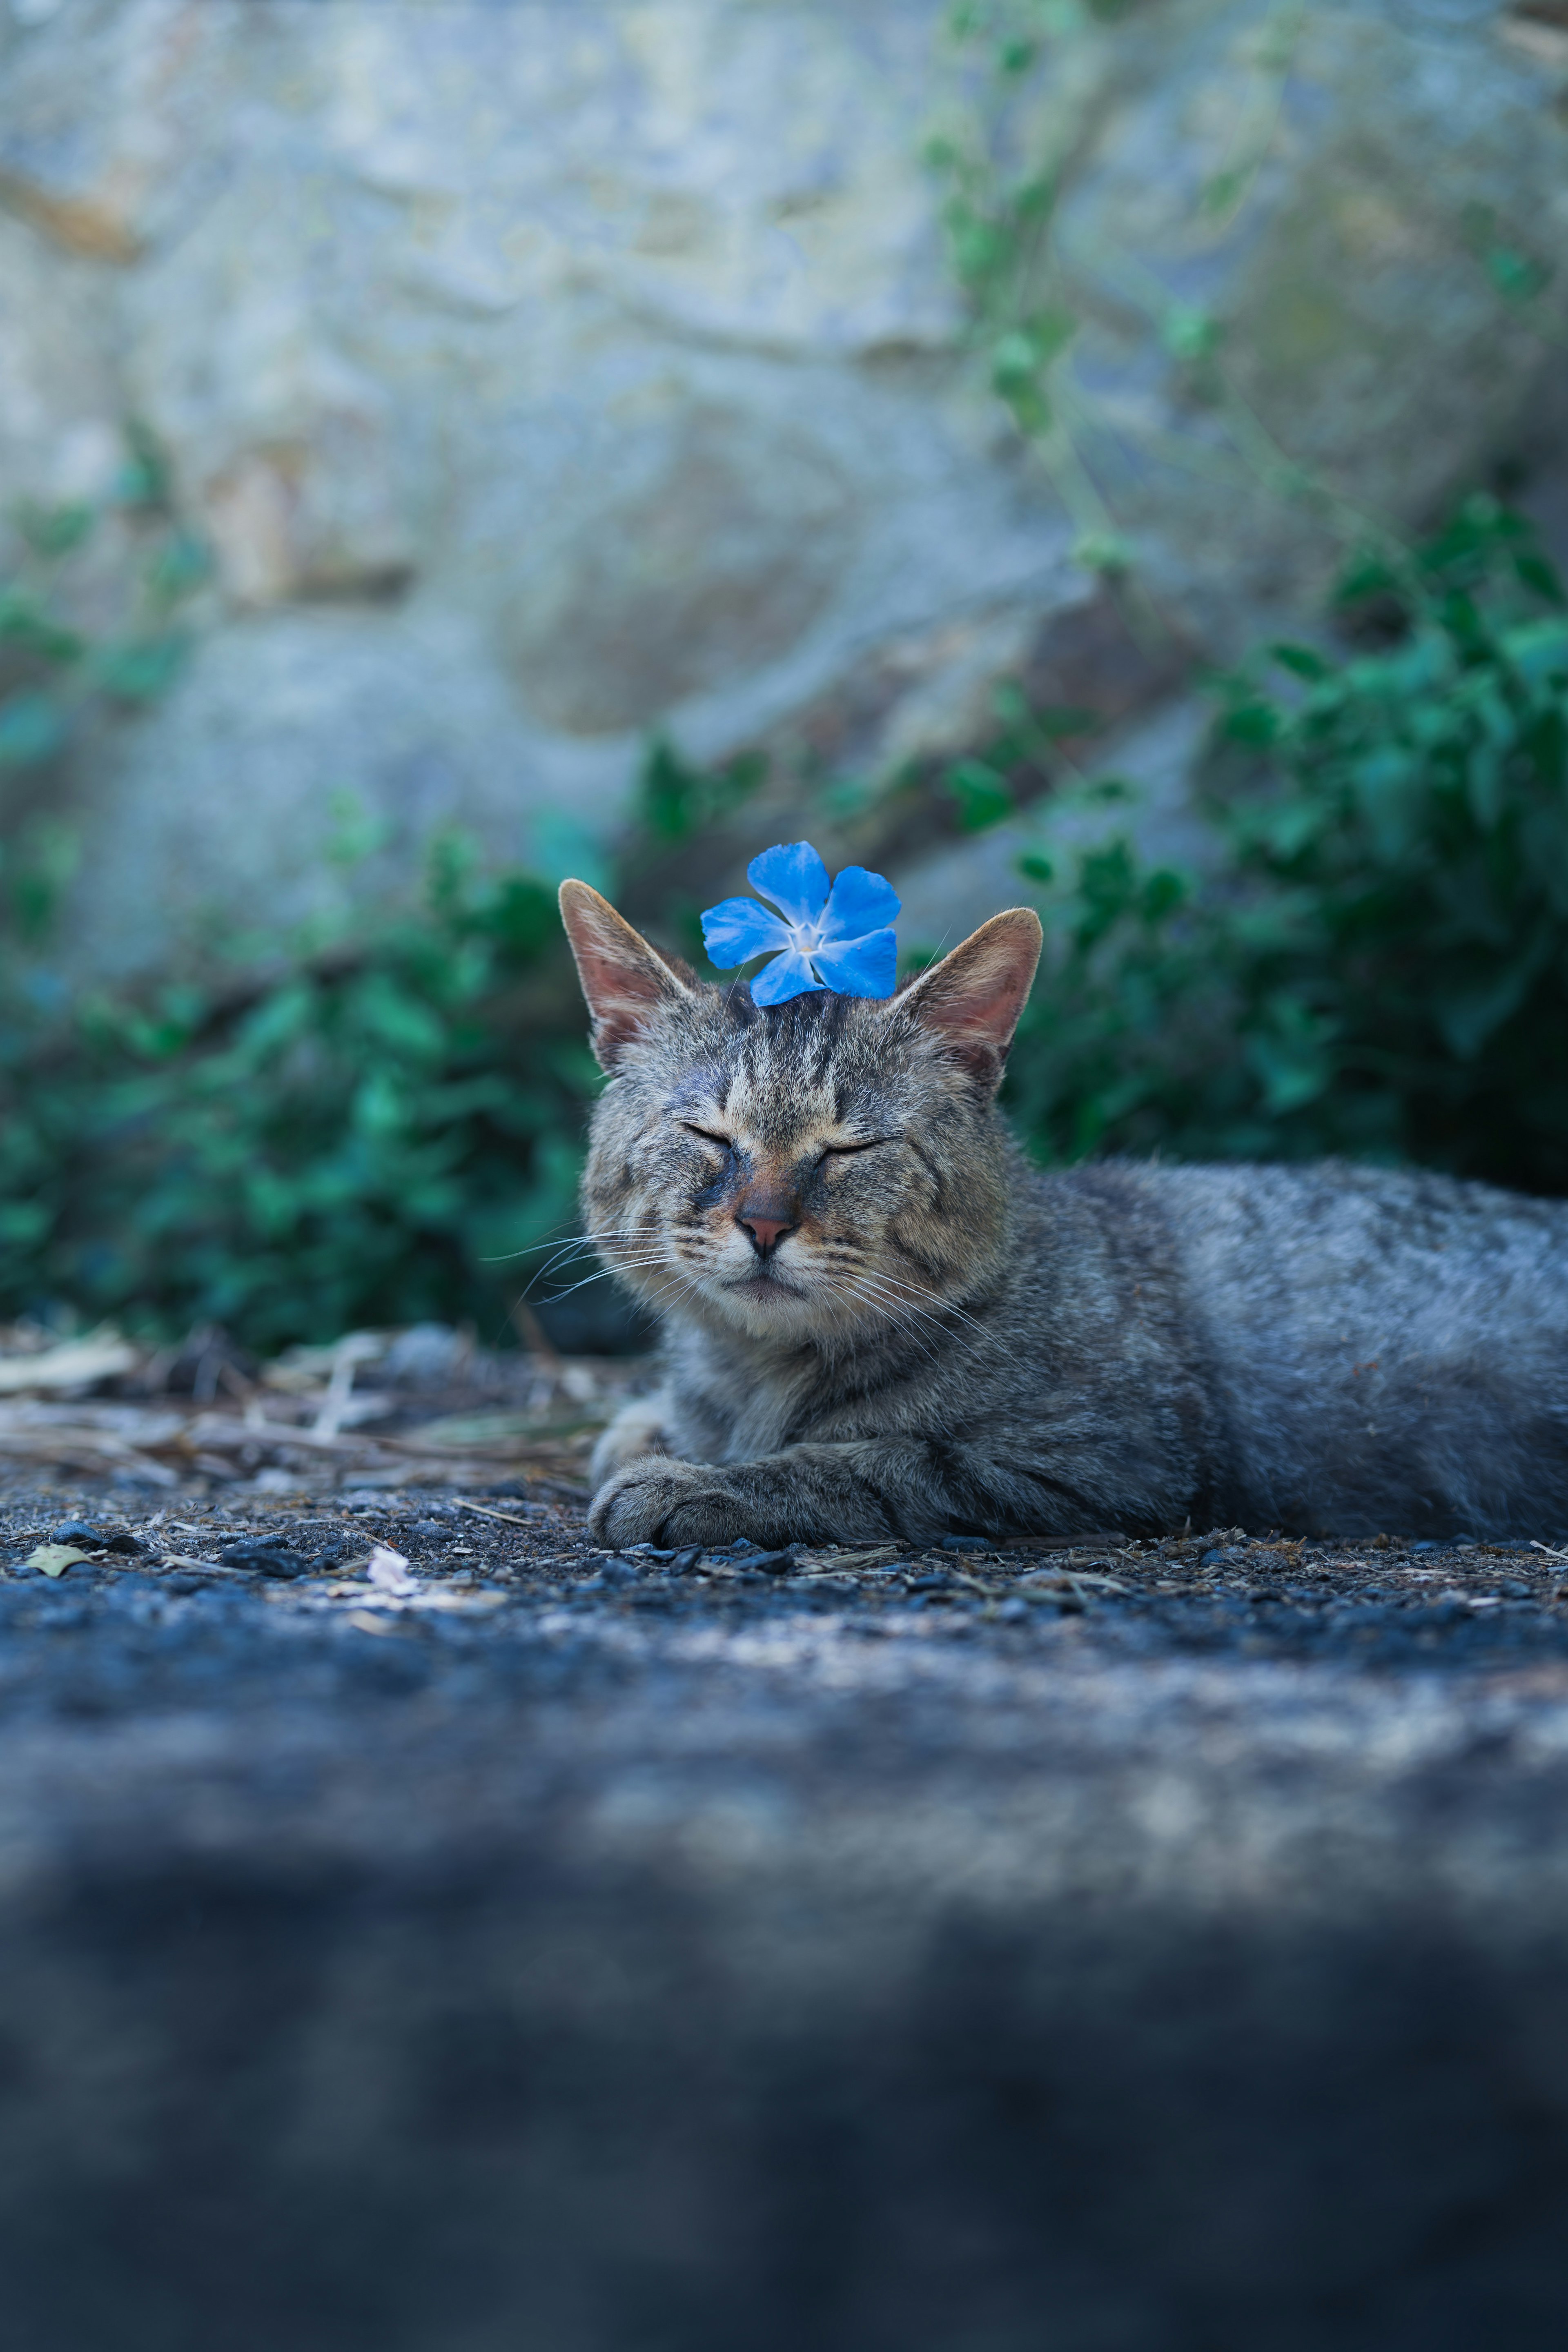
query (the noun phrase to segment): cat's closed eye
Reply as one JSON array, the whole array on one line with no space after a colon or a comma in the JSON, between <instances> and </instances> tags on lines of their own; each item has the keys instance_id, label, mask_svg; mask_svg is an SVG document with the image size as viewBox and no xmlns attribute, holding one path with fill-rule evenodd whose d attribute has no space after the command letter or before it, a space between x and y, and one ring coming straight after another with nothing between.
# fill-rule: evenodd
<instances>
[{"instance_id":1,"label":"cat's closed eye","mask_svg":"<svg viewBox=\"0 0 1568 2352\"><path fill-rule=\"evenodd\" d=\"M690 1122L682 1121L682 1125L687 1132L726 1151L732 1149L731 1139L713 1131L703 1129Z\"/></svg>"},{"instance_id":2,"label":"cat's closed eye","mask_svg":"<svg viewBox=\"0 0 1568 2352\"><path fill-rule=\"evenodd\" d=\"M820 1156L824 1160L854 1155L873 1150L899 1139L895 1137L879 1137L863 1140L824 1147Z\"/></svg>"}]
</instances>

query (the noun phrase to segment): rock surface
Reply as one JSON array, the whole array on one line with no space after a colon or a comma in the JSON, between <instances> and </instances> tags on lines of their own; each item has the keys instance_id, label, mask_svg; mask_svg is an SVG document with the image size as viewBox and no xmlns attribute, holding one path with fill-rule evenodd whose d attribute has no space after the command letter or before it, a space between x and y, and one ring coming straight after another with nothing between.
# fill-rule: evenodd
<instances>
[{"instance_id":1,"label":"rock surface","mask_svg":"<svg viewBox=\"0 0 1568 2352\"><path fill-rule=\"evenodd\" d=\"M1568 1927L1568 1629L1558 1560L1532 1549L1287 1546L1241 1536L961 1551L604 1558L569 1507L429 1490L413 1496L134 1500L105 1489L14 1492L0 1520L1 2257L17 2352L176 2352L549 2347L554 2352L1037 2350L1441 2352L1557 2344L1568 2314L1560 2249L1568 2151L1560 1994ZM49 1538L80 1554L57 1580L25 1565Z\"/></svg>"},{"instance_id":2,"label":"rock surface","mask_svg":"<svg viewBox=\"0 0 1568 2352\"><path fill-rule=\"evenodd\" d=\"M1070 636L1100 593L1071 551L1085 521L1016 448L967 356L921 138L975 100L932 0L592 0L384 6L376 0L13 0L0 37L0 494L79 495L107 479L124 420L138 416L168 448L181 506L215 549L220 582L203 642L174 697L74 782L88 844L69 934L79 964L129 972L258 916L274 926L401 891L432 826L460 821L500 855L553 869L589 859L623 814L640 734L667 717L698 754L851 739L866 771L961 735L991 680ZM1080 322L1061 386L1081 456L1179 644L1214 654L1315 597L1351 508L1375 504L1403 523L1556 423L1560 289L1543 272L1568 224L1564 67L1549 26L1464 0L1281 10L1266 0L1184 0L1084 32L1028 84L1020 153L1066 142L1058 291ZM349 794L381 825L379 855L349 877L324 854ZM1218 403L1194 360L1213 320L1229 389ZM887 683L871 726L853 725L868 670Z\"/></svg>"}]
</instances>

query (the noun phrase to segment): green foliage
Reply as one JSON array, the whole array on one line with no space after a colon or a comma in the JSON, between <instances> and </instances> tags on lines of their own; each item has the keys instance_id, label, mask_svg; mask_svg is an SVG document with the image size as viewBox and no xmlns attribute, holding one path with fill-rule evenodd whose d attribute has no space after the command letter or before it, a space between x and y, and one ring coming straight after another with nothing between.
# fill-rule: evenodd
<instances>
[{"instance_id":1,"label":"green foliage","mask_svg":"<svg viewBox=\"0 0 1568 2352\"><path fill-rule=\"evenodd\" d=\"M1215 687L1220 705L1207 804L1215 854L1203 877L1147 870L1124 835L1072 850L1058 810L1026 870L1039 883L1053 948L1014 1055L1010 1097L1037 1152L1052 1161L1108 1149L1193 1156L1297 1156L1329 1151L1415 1160L1537 1190L1568 1191L1568 618L1560 584L1517 517L1478 498L1411 569L1372 560L1352 568L1344 595L1400 633L1381 649L1333 659L1315 646L1275 646Z\"/></svg>"},{"instance_id":2,"label":"green foliage","mask_svg":"<svg viewBox=\"0 0 1568 2352\"><path fill-rule=\"evenodd\" d=\"M0 767L21 768L49 760L65 745L71 726L99 698L120 706L142 704L164 690L185 646L178 610L207 575L204 547L178 526L164 501L162 485L144 457L128 464L113 496L96 505L79 503L19 509L12 518L16 551L0 583ZM129 544L131 584L108 623L89 628L79 618L88 566L98 542L115 527Z\"/></svg>"},{"instance_id":3,"label":"green foliage","mask_svg":"<svg viewBox=\"0 0 1568 2352\"><path fill-rule=\"evenodd\" d=\"M422 905L334 943L279 941L264 981L71 1001L43 953L76 846L68 828L35 826L28 858L13 862L0 1006L0 1315L68 1307L162 1335L216 1321L262 1349L373 1324L471 1317L493 1342L537 1266L539 1243L574 1224L584 1129L597 1077L552 889L525 871L484 875L473 845L453 834L432 844ZM628 862L646 867L721 824L761 781L761 762L742 760L710 772L656 740L643 766ZM349 870L384 847L384 830L352 799L340 797L328 857ZM28 524L57 552L83 547L91 534L56 517ZM102 650L72 641L70 661L101 660ZM48 607L34 603L29 626L42 639Z\"/></svg>"},{"instance_id":4,"label":"green foliage","mask_svg":"<svg viewBox=\"0 0 1568 2352\"><path fill-rule=\"evenodd\" d=\"M731 816L762 782L767 763L759 754L742 754L716 770L704 770L687 760L667 736L657 735L650 740L639 776L633 821L651 853L691 840Z\"/></svg>"},{"instance_id":5,"label":"green foliage","mask_svg":"<svg viewBox=\"0 0 1568 2352\"><path fill-rule=\"evenodd\" d=\"M950 272L965 302L974 368L1075 525L1074 560L1109 577L1141 635L1168 626L1138 575L1138 541L1117 516L1126 485L1142 473L1114 456L1124 427L1096 389L1104 367L1092 352L1109 305L1118 314L1117 338L1142 334L1150 381L1162 355L1174 363L1176 406L1202 413L1201 430L1161 434L1157 460L1249 495L1260 488L1310 515L1344 547L1373 534L1393 541L1394 528L1279 445L1247 395L1247 319L1222 317L1178 293L1173 271L1109 233L1102 205L1091 231L1070 227L1069 199L1106 91L1121 18L1136 0L952 0L946 24L956 73L942 131L925 142L924 158L939 189ZM1300 43L1310 17L1304 0L1279 0L1231 51L1222 163L1206 169L1219 122L1207 110L1189 110L1184 163L1169 165L1163 192L1175 202L1184 183L1193 187L1184 249L1202 254L1247 211L1277 146ZM1524 324L1549 344L1563 341L1545 297L1556 276L1546 248L1482 200L1458 206L1450 253L1456 274L1479 271L1496 297L1498 323Z\"/></svg>"},{"instance_id":6,"label":"green foliage","mask_svg":"<svg viewBox=\"0 0 1568 2352\"><path fill-rule=\"evenodd\" d=\"M1278 643L1214 686L1217 712L1205 796L1213 854L1191 875L1151 868L1137 853L1126 786L1060 786L1044 803L1024 872L1038 891L1049 951L1013 1057L1007 1101L1037 1156L1057 1163L1107 1150L1225 1157L1344 1153L1415 1160L1546 1190L1568 1181L1568 614L1556 579L1521 524L1489 500L1473 500L1419 560L1359 559L1344 580L1352 649ZM63 834L39 849L31 901L15 877L11 947L0 966L0 1314L60 1304L157 1333L216 1320L263 1349L367 1324L469 1316L493 1339L538 1260L528 1253L569 1224L594 1072L551 891L527 873L488 874L459 835L433 845L422 904L356 938L284 950L261 981L71 1002L36 948L70 853ZM747 767L710 775L653 745L624 869L647 881L728 822L757 779ZM932 782L971 825L1009 813L1013 779L1082 734L1083 711L1030 712L1015 690L999 698L994 737ZM345 805L331 855L349 866L376 849L376 830Z\"/></svg>"},{"instance_id":7,"label":"green foliage","mask_svg":"<svg viewBox=\"0 0 1568 2352\"><path fill-rule=\"evenodd\" d=\"M540 1265L539 1244L574 1224L584 1131L597 1077L552 889L525 871L485 874L473 844L453 833L432 844L421 906L331 943L279 941L268 977L241 985L165 988L152 1000L105 993L73 1002L40 957L73 845L58 828L13 879L9 945L0 976L0 1315L68 1307L164 1336L216 1321L258 1349L332 1337L357 1326L471 1318L492 1343L505 1338L508 1310ZM707 772L656 740L644 764L628 863L644 866L721 823L760 780L754 761ZM341 797L328 857L350 870L384 846L383 831L353 800Z\"/></svg>"},{"instance_id":8,"label":"green foliage","mask_svg":"<svg viewBox=\"0 0 1568 2352\"><path fill-rule=\"evenodd\" d=\"M434 844L423 907L351 942L279 945L267 981L74 1002L48 967L47 945L77 853L70 827L46 812L51 766L99 712L134 709L165 690L185 649L181 608L205 576L205 554L174 519L158 452L137 436L114 496L102 504L25 510L15 519L16 562L0 584L0 769L18 806L8 829L0 1001L0 1315L68 1307L166 1335L216 1320L263 1349L369 1323L475 1314L492 1339L528 1274L502 1263L572 1217L584 1108L594 1084L551 891L524 873L481 877L472 848L455 835ZM350 868L383 845L382 828L345 800L328 856ZM109 535L116 562L93 568Z\"/></svg>"},{"instance_id":9,"label":"green foliage","mask_svg":"<svg viewBox=\"0 0 1568 2352\"><path fill-rule=\"evenodd\" d=\"M466 844L448 837L435 846L425 907L353 946L281 964L270 981L225 1003L196 988L171 988L142 1006L100 996L55 1015L14 970L0 1034L0 1236L7 1243L0 1302L12 1314L52 1300L163 1332L218 1320L259 1347L333 1336L355 1326L471 1313L493 1339L528 1272L502 1264L572 1216L584 1108L595 1081L579 1010L552 981L561 940L552 894L524 875L482 880Z\"/></svg>"},{"instance_id":10,"label":"green foliage","mask_svg":"<svg viewBox=\"0 0 1568 2352\"><path fill-rule=\"evenodd\" d=\"M0 574L0 788L5 816L5 845L0 867L12 921L28 940L40 937L73 861L66 835L48 809L61 761L92 722L135 710L157 699L174 680L188 642L183 610L208 574L205 549L175 520L161 464L151 442L133 431L119 479L109 495L97 501L24 506L11 515L12 547Z\"/></svg>"}]
</instances>

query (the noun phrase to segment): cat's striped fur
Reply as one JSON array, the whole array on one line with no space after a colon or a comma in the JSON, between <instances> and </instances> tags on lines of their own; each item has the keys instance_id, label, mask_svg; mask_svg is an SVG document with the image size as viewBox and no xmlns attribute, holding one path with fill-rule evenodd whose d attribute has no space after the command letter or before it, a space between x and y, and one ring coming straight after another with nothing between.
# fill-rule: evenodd
<instances>
[{"instance_id":1,"label":"cat's striped fur","mask_svg":"<svg viewBox=\"0 0 1568 2352\"><path fill-rule=\"evenodd\" d=\"M1026 1167L994 1106L995 1083L1040 950L1037 918L1011 909L888 1003L816 992L764 1011L742 984L710 986L652 950L594 891L568 883L562 902L610 1083L596 1110L584 1194L589 1227L605 1261L663 1320L666 1379L657 1396L627 1410L601 1442L593 1527L607 1543L925 1539L947 1532L1166 1531L1233 1523L1302 1533L1528 1534L1568 1528L1568 1207L1440 1178L1341 1165L1183 1167L1108 1162L1047 1176Z\"/></svg>"}]
</instances>

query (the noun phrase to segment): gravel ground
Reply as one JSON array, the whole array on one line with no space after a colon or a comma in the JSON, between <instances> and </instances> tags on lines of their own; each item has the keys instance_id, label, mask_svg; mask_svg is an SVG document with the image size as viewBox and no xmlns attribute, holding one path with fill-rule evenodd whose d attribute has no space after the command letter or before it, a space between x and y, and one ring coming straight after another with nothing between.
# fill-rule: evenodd
<instances>
[{"instance_id":1,"label":"gravel ground","mask_svg":"<svg viewBox=\"0 0 1568 2352\"><path fill-rule=\"evenodd\" d=\"M8 1495L0 1519L0 2258L15 2352L1037 2352L1560 2351L1567 2326L1568 1559L1521 1546L1297 1545L1227 1535L1005 1550L604 1555L572 1506L508 1493L147 1499L109 1486ZM48 1544L79 1553L54 1577L28 1561Z\"/></svg>"}]
</instances>

